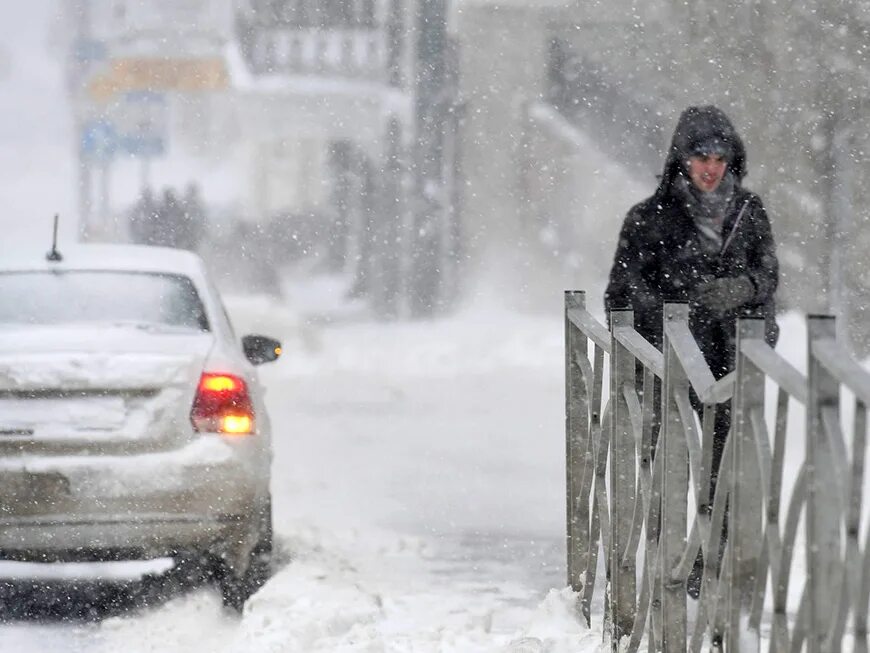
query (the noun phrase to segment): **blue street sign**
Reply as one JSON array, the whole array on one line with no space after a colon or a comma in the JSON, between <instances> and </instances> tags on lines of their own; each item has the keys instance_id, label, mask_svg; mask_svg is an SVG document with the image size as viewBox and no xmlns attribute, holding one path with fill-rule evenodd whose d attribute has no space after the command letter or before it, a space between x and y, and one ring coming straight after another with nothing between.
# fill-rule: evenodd
<instances>
[{"instance_id":1,"label":"blue street sign","mask_svg":"<svg viewBox=\"0 0 870 653\"><path fill-rule=\"evenodd\" d=\"M166 148L167 116L167 102L164 94L148 91L132 91L124 94L114 113L119 149L129 155L143 157L154 157L164 155Z\"/></svg>"},{"instance_id":2,"label":"blue street sign","mask_svg":"<svg viewBox=\"0 0 870 653\"><path fill-rule=\"evenodd\" d=\"M73 49L75 59L80 62L89 62L105 60L107 55L107 48L104 42L92 39L79 38L75 42Z\"/></svg>"},{"instance_id":3,"label":"blue street sign","mask_svg":"<svg viewBox=\"0 0 870 653\"><path fill-rule=\"evenodd\" d=\"M117 148L117 135L110 121L100 118L91 120L83 124L80 136L80 150L83 157L88 159L101 161L110 159L114 154Z\"/></svg>"}]
</instances>

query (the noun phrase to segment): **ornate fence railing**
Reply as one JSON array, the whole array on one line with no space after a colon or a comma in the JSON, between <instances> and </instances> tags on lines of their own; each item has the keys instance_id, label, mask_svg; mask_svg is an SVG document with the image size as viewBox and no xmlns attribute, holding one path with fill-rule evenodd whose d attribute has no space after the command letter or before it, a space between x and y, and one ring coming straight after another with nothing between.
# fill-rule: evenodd
<instances>
[{"instance_id":1,"label":"ornate fence railing","mask_svg":"<svg viewBox=\"0 0 870 653\"><path fill-rule=\"evenodd\" d=\"M867 616L870 599L870 499L864 469L867 447L867 407L870 402L870 376L835 339L833 317L819 316L808 318L808 374L804 376L765 342L763 319L738 320L736 371L716 381L689 329L688 305L665 304L662 352L634 331L632 311L611 311L609 329L586 310L584 292L565 293L566 352L567 510L568 583L578 594L582 614L591 626L594 601L603 599L603 633L614 651L707 649L793 651L839 651L846 641L854 652L868 652ZM715 407L731 402L731 424L716 483L712 472ZM700 549L704 558L698 601L689 600L686 587ZM854 398L850 427L843 429L841 395ZM776 388L773 401L766 401L767 387Z\"/></svg>"}]
</instances>

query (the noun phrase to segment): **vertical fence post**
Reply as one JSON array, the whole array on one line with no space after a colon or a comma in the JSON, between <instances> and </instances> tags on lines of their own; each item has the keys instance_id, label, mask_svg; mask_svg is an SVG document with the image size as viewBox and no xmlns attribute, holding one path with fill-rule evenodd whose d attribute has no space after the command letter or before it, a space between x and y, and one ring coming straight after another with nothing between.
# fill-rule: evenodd
<instances>
[{"instance_id":1,"label":"vertical fence post","mask_svg":"<svg viewBox=\"0 0 870 653\"><path fill-rule=\"evenodd\" d=\"M840 549L838 503L836 484L824 478L834 470L830 440L825 434L822 414L823 408L839 408L839 383L816 359L813 353L814 341L836 337L836 324L833 316L811 315L808 319L808 401L806 413L806 460L808 480L806 534L808 611L807 646L808 653L819 653L823 648L823 642L833 624L832 614L840 588L834 586L837 576L835 572Z\"/></svg>"},{"instance_id":2,"label":"vertical fence post","mask_svg":"<svg viewBox=\"0 0 870 653\"><path fill-rule=\"evenodd\" d=\"M613 335L618 327L633 327L633 312L629 310L611 312L610 399L612 414L611 424L610 494L611 527L610 548L610 598L611 620L613 628L611 649L618 652L620 639L630 636L636 613L636 564L633 556L626 557L630 538L636 498L636 444L627 402L623 393L625 386L636 392L636 359Z\"/></svg>"},{"instance_id":3,"label":"vertical fence post","mask_svg":"<svg viewBox=\"0 0 870 653\"><path fill-rule=\"evenodd\" d=\"M661 580L662 649L664 653L685 652L687 643L687 599L685 583L673 578L672 573L679 563L686 547L689 473L688 468L688 446L675 398L676 391L687 391L689 384L687 377L670 345L666 326L672 322L688 323L689 309L688 304L668 303L664 307L664 328L663 349L665 366L662 399L662 430L657 455L664 456L664 466L662 500L662 529L660 537L660 548L659 573Z\"/></svg>"},{"instance_id":4,"label":"vertical fence post","mask_svg":"<svg viewBox=\"0 0 870 653\"><path fill-rule=\"evenodd\" d=\"M565 373L566 395L566 498L567 520L567 584L575 591L583 595L587 571L590 533L588 497L580 496L586 456L590 436L587 387L577 356L588 357L588 337L571 323L568 314L571 309L585 309L585 293L581 291L565 291ZM588 605L583 605L582 609L587 625L591 625Z\"/></svg>"},{"instance_id":5,"label":"vertical fence post","mask_svg":"<svg viewBox=\"0 0 870 653\"><path fill-rule=\"evenodd\" d=\"M732 480L730 499L730 516L726 523L730 542L729 553L731 560L731 581L728 589L729 615L728 650L740 650L741 633L747 628L763 545L762 532L763 491L754 431L750 420L752 411L764 409L765 373L741 354L741 344L746 339L763 339L765 330L764 319L740 319L737 325L736 382L732 409L731 430L728 437L733 439ZM754 650L760 646L760 633L756 632ZM707 555L718 555L716 550L709 551Z\"/></svg>"}]
</instances>

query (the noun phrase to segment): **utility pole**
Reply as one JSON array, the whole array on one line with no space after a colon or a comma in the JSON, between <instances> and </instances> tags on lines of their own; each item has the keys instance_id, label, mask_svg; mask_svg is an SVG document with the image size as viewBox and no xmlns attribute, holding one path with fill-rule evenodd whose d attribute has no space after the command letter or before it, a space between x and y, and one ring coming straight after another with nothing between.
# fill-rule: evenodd
<instances>
[{"instance_id":1,"label":"utility pole","mask_svg":"<svg viewBox=\"0 0 870 653\"><path fill-rule=\"evenodd\" d=\"M414 166L414 185L413 222L410 270L409 305L413 316L428 316L437 312L443 299L442 285L443 269L443 232L446 227L449 194L445 192L443 139L446 116L445 92L447 81L447 0L420 0L417 4L416 75L414 81L415 144L413 160Z\"/></svg>"},{"instance_id":2,"label":"utility pole","mask_svg":"<svg viewBox=\"0 0 870 653\"><path fill-rule=\"evenodd\" d=\"M83 240L87 239L92 226L92 181L91 166L84 149L82 140L85 128L82 103L83 86L88 75L91 62L83 53L91 42L91 22L90 1L80 0L72 5L76 20L76 34L72 49L75 57L74 65L75 77L69 91L72 96L75 115L75 141L78 181L79 205L79 237Z\"/></svg>"}]
</instances>

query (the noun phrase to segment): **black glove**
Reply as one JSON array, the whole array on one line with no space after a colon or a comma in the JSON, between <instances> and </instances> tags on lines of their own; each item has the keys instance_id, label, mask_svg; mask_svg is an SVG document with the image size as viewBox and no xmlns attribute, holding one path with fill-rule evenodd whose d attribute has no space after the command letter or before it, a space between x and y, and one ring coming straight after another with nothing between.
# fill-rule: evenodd
<instances>
[{"instance_id":1,"label":"black glove","mask_svg":"<svg viewBox=\"0 0 870 653\"><path fill-rule=\"evenodd\" d=\"M731 277L718 278L702 283L695 287L693 294L694 301L714 314L720 316L751 301L755 295L755 286L747 276Z\"/></svg>"}]
</instances>

